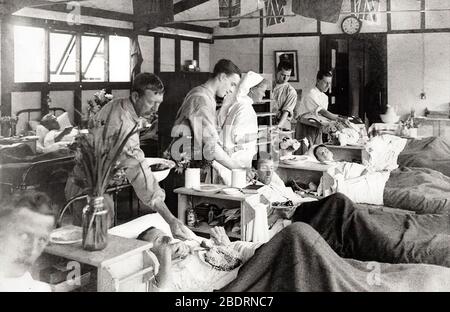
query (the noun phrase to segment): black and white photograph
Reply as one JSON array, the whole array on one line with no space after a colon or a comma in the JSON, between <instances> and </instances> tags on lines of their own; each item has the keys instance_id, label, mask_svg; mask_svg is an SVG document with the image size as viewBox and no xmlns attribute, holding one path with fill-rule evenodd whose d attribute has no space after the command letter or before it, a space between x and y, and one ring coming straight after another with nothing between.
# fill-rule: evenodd
<instances>
[{"instance_id":1,"label":"black and white photograph","mask_svg":"<svg viewBox=\"0 0 450 312\"><path fill-rule=\"evenodd\" d=\"M280 62L284 61L288 62L292 65L292 69L289 81L292 82L297 82L299 81L298 74L298 62L297 51L276 51L274 52L275 56L275 60L274 62L277 66Z\"/></svg>"},{"instance_id":2,"label":"black and white photograph","mask_svg":"<svg viewBox=\"0 0 450 312\"><path fill-rule=\"evenodd\" d=\"M291 294L303 292L450 292L450 0L189 0L0 0L0 292L112 292L169 293L164 302L173 311L228 308L269 310L308 300Z\"/></svg>"}]
</instances>

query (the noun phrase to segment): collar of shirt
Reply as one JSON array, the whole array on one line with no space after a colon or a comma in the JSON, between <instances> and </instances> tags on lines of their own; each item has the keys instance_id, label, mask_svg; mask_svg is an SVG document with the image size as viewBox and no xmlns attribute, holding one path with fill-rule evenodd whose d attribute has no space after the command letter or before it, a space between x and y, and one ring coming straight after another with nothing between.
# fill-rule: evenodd
<instances>
[{"instance_id":1,"label":"collar of shirt","mask_svg":"<svg viewBox=\"0 0 450 312\"><path fill-rule=\"evenodd\" d=\"M122 102L122 106L124 110L130 113L130 115L135 122L138 123L140 119L140 118L137 114L134 106L132 101L130 97L128 98L124 98Z\"/></svg>"},{"instance_id":2,"label":"collar of shirt","mask_svg":"<svg viewBox=\"0 0 450 312\"><path fill-rule=\"evenodd\" d=\"M206 84L202 84L201 87L203 87L206 91L206 95L210 97L216 105L215 95L213 91L213 90L210 89Z\"/></svg>"}]
</instances>

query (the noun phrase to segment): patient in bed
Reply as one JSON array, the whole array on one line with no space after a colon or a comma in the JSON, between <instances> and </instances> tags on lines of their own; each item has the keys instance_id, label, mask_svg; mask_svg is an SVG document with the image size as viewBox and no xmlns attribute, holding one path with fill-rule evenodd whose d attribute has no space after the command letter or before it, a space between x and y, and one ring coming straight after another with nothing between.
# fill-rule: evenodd
<instances>
[{"instance_id":1,"label":"patient in bed","mask_svg":"<svg viewBox=\"0 0 450 312\"><path fill-rule=\"evenodd\" d=\"M46 152L54 151L62 147L65 147L73 142L75 137L78 133L78 130L73 127L69 121L67 113L63 113L62 115L57 118L52 114L48 114L43 117L41 121L41 125L45 127L47 131L43 131L40 136L44 136L42 141L40 137L40 142L42 145L43 151Z\"/></svg>"},{"instance_id":2,"label":"patient in bed","mask_svg":"<svg viewBox=\"0 0 450 312\"><path fill-rule=\"evenodd\" d=\"M151 283L151 291L243 291L418 291L450 291L450 269L431 265L395 265L380 263L358 261L339 257L312 227L304 223L299 222L285 228L265 244L239 241L231 243L222 227L212 229L211 237L215 244L210 248L203 249L195 245L187 246L185 242L177 242L160 230L152 227L143 232L138 238L154 243L152 250L157 257L160 265L159 269Z\"/></svg>"}]
</instances>

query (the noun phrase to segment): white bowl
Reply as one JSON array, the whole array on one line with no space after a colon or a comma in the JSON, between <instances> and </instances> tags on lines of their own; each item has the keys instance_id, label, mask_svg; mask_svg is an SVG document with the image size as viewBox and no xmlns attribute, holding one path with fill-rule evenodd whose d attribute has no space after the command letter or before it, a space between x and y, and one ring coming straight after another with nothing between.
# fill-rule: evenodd
<instances>
[{"instance_id":1,"label":"white bowl","mask_svg":"<svg viewBox=\"0 0 450 312\"><path fill-rule=\"evenodd\" d=\"M162 158L146 158L146 164L151 171L150 166L157 164L163 164L168 167L167 169L159 171L153 171L152 169L152 172L157 181L160 182L165 179L168 175L171 169L175 167L175 163L174 161Z\"/></svg>"},{"instance_id":2,"label":"white bowl","mask_svg":"<svg viewBox=\"0 0 450 312\"><path fill-rule=\"evenodd\" d=\"M380 114L380 117L384 124L385 123L397 123L399 121L400 117L399 115L387 114Z\"/></svg>"}]
</instances>

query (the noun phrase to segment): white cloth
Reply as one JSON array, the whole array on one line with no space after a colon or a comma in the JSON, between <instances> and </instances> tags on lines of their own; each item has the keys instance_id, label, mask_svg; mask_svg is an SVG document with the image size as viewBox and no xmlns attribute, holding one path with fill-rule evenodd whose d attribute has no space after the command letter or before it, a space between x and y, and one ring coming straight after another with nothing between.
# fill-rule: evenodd
<instances>
[{"instance_id":1,"label":"white cloth","mask_svg":"<svg viewBox=\"0 0 450 312\"><path fill-rule=\"evenodd\" d=\"M313 118L325 123L331 121L318 113L321 109L328 110L328 96L324 93L320 91L317 87L314 87L303 97L301 102L296 111L295 115L297 119L302 117L305 118Z\"/></svg>"},{"instance_id":2,"label":"white cloth","mask_svg":"<svg viewBox=\"0 0 450 312\"><path fill-rule=\"evenodd\" d=\"M236 92L228 98L220 109L217 118L218 127L221 129L219 135L224 149L227 154L242 167L251 168L254 155L257 153L257 142L258 128L257 115L252 106L253 102L248 95L250 89L260 83L264 78L260 75L251 71L250 70L240 82ZM213 167L226 185L231 185L231 171L214 160Z\"/></svg>"},{"instance_id":3,"label":"white cloth","mask_svg":"<svg viewBox=\"0 0 450 312\"><path fill-rule=\"evenodd\" d=\"M336 164L325 172L322 177L318 189L319 195L328 196L334 193L339 192L345 195L356 203L364 203L378 205L384 205L383 196L385 184L389 178L390 171L370 172L364 165L348 162L337 162Z\"/></svg>"},{"instance_id":4,"label":"white cloth","mask_svg":"<svg viewBox=\"0 0 450 312\"><path fill-rule=\"evenodd\" d=\"M244 218L245 228L244 238L248 241L266 243L270 238L269 231L267 209L268 211L269 202L264 202L259 194L252 196L246 197L243 203L245 210L245 215L241 214L241 218Z\"/></svg>"},{"instance_id":5,"label":"white cloth","mask_svg":"<svg viewBox=\"0 0 450 312\"><path fill-rule=\"evenodd\" d=\"M23 276L14 278L8 278L0 277L0 292L52 292L50 285L46 283L34 280L29 272L26 272Z\"/></svg>"},{"instance_id":6,"label":"white cloth","mask_svg":"<svg viewBox=\"0 0 450 312\"><path fill-rule=\"evenodd\" d=\"M73 128L69 133L62 137L62 138L59 142L55 142L55 138L64 130L50 130L45 136L43 144L44 149L49 149L53 145L66 146L69 144L73 143L75 136L79 133L78 129Z\"/></svg>"},{"instance_id":7,"label":"white cloth","mask_svg":"<svg viewBox=\"0 0 450 312\"><path fill-rule=\"evenodd\" d=\"M362 162L366 167L370 168L374 171L391 170L398 168L397 160L400 153L406 147L407 140L393 135L386 134L374 137L366 144L365 148L362 152Z\"/></svg>"}]
</instances>

